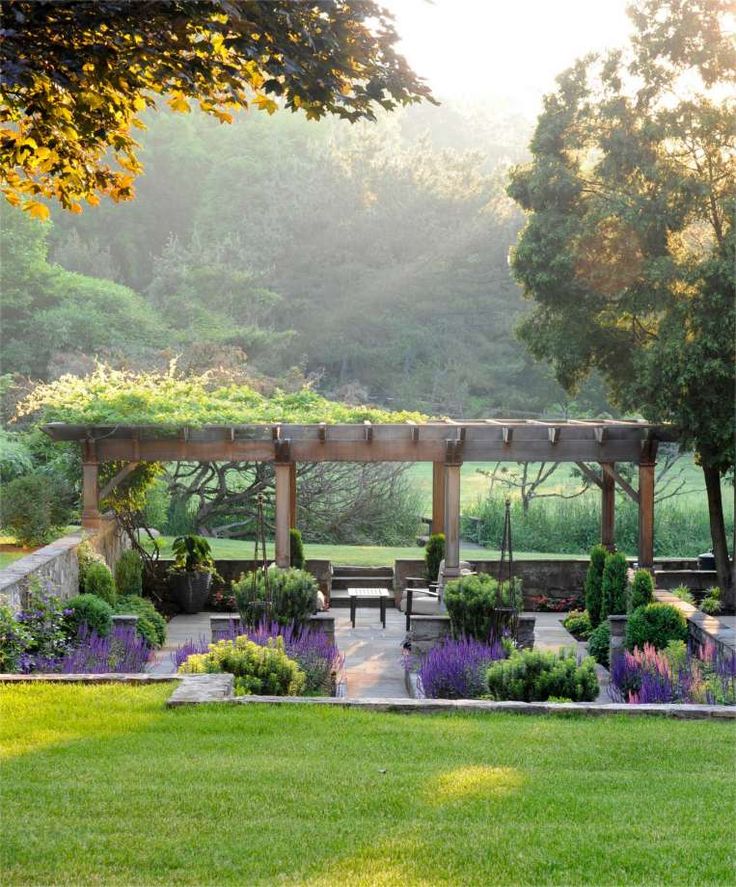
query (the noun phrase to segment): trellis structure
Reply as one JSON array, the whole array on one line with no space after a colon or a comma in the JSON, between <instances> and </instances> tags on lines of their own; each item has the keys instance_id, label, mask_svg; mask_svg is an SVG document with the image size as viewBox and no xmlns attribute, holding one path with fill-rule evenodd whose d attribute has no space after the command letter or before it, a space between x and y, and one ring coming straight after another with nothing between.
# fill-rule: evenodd
<instances>
[{"instance_id":1,"label":"trellis structure","mask_svg":"<svg viewBox=\"0 0 736 887\"><path fill-rule=\"evenodd\" d=\"M459 573L460 533L460 468L464 462L563 462L576 464L585 476L601 490L601 542L610 549L615 545L615 489L617 485L639 505L639 564L644 567L653 567L654 527L654 470L659 442L675 440L672 428L635 421L579 420L560 422L491 419L482 421L390 424L327 424L209 425L204 427L172 429L145 425L90 426L50 423L43 428L56 441L79 441L83 460L83 526L95 527L101 519L98 503L142 461L273 461L275 478L276 563L285 567L290 563L289 528L296 525L296 465L300 462L431 462L433 466L432 532L446 533L446 575ZM119 460L126 464L102 490L98 484L99 463ZM617 470L618 462L638 465L638 489L634 489Z\"/></svg>"}]
</instances>

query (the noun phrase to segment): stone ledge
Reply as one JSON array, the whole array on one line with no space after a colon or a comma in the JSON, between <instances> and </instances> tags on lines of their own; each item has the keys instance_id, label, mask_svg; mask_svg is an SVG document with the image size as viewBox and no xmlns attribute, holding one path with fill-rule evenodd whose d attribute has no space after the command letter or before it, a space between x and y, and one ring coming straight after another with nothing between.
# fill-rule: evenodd
<instances>
[{"instance_id":1,"label":"stone ledge","mask_svg":"<svg viewBox=\"0 0 736 887\"><path fill-rule=\"evenodd\" d=\"M236 697L232 695L233 679L231 675L185 675L167 703L168 706L217 703L244 705L301 705L308 706L323 705L382 712L430 714L447 712L466 713L503 713L559 715L614 715L670 717L684 719L736 720L736 707L700 705L653 704L643 705L629 705L618 703L552 703L496 702L484 700L401 699L384 698L304 697L248 696Z\"/></svg>"},{"instance_id":2,"label":"stone ledge","mask_svg":"<svg viewBox=\"0 0 736 887\"><path fill-rule=\"evenodd\" d=\"M668 592L657 589L654 593L657 602L670 604L678 609L689 622L691 631L695 631L695 640L701 642L702 635L707 635L726 652L736 653L736 632L726 624L717 618L704 613L699 609Z\"/></svg>"}]
</instances>

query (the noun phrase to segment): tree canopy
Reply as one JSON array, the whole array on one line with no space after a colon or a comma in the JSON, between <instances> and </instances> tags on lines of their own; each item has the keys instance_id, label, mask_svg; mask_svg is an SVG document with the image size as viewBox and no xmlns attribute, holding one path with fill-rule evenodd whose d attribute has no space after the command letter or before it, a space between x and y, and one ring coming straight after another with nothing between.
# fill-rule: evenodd
<instances>
[{"instance_id":1,"label":"tree canopy","mask_svg":"<svg viewBox=\"0 0 736 887\"><path fill-rule=\"evenodd\" d=\"M94 205L103 194L117 201L132 198L134 179L142 170L132 129L144 127L139 113L156 105L157 96L165 95L172 110L187 113L191 102L222 122L232 122L232 111L253 107L271 114L281 106L316 120L330 113L349 120L373 119L376 106L388 109L430 97L430 92L394 48L398 38L388 13L372 0L322 0L303 4L284 0L174 0L140 3L123 0L33 0L8 0L2 4L0 167L3 192L9 201L44 219L49 211L39 198L55 198L66 208L80 213L82 199Z\"/></svg>"},{"instance_id":2,"label":"tree canopy","mask_svg":"<svg viewBox=\"0 0 736 887\"><path fill-rule=\"evenodd\" d=\"M558 78L558 89L547 97L531 145L532 163L514 170L509 193L530 214L512 257L515 275L535 307L520 325L521 336L535 356L552 362L560 383L572 390L593 369L600 371L617 406L642 412L649 420L673 422L702 462L709 491L720 501L719 475L734 469L733 409L735 308L733 198L736 191L736 52L727 32L728 3L723 0L639 0L630 11L636 30L629 50L584 58ZM722 568L726 553L721 504L711 501L714 548Z\"/></svg>"}]
</instances>

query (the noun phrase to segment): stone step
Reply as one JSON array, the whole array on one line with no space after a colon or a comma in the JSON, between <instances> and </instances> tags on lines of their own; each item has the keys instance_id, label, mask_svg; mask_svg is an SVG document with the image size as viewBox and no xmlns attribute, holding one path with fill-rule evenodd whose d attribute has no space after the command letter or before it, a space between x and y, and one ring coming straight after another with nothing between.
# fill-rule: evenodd
<instances>
[{"instance_id":1,"label":"stone step","mask_svg":"<svg viewBox=\"0 0 736 887\"><path fill-rule=\"evenodd\" d=\"M362 587L371 588L385 588L391 590L393 587L393 577L381 576L364 575L344 577L345 576L332 577L332 590L344 590L351 587L356 588Z\"/></svg>"},{"instance_id":2,"label":"stone step","mask_svg":"<svg viewBox=\"0 0 736 887\"><path fill-rule=\"evenodd\" d=\"M371 576L379 576L393 578L393 567L387 566L376 567L353 565L333 565L333 582L335 577L343 577L358 576L362 577Z\"/></svg>"}]
</instances>

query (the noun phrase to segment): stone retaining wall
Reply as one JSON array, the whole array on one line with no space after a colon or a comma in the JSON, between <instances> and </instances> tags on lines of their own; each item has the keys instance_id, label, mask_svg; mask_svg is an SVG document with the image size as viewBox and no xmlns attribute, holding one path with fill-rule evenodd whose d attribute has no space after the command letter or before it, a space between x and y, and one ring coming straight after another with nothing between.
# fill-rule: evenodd
<instances>
[{"instance_id":1,"label":"stone retaining wall","mask_svg":"<svg viewBox=\"0 0 736 887\"><path fill-rule=\"evenodd\" d=\"M688 622L688 628L691 639L697 643L702 644L709 642L715 643L723 655L736 656L736 631L716 617L707 615L692 605L687 603L665 590L657 589L654 596L658 602L670 604L674 606L684 615Z\"/></svg>"},{"instance_id":2,"label":"stone retaining wall","mask_svg":"<svg viewBox=\"0 0 736 887\"><path fill-rule=\"evenodd\" d=\"M128 545L127 539L114 520L109 519L97 530L82 530L61 538L14 562L0 571L0 604L15 609L20 609L32 578L38 578L42 583L49 582L53 587L55 593L65 600L77 595L79 588L77 549L82 541L88 540L94 549L103 556L109 567L113 569L122 552Z\"/></svg>"}]
</instances>

